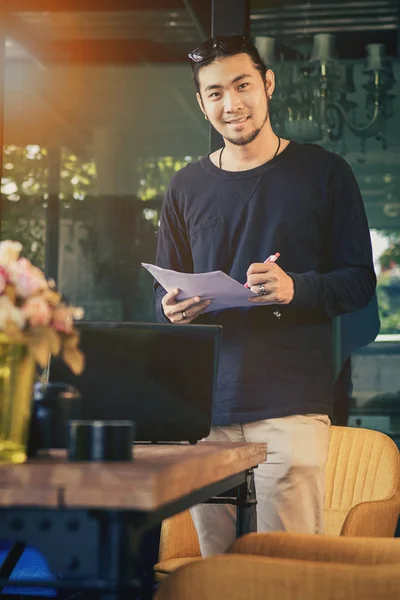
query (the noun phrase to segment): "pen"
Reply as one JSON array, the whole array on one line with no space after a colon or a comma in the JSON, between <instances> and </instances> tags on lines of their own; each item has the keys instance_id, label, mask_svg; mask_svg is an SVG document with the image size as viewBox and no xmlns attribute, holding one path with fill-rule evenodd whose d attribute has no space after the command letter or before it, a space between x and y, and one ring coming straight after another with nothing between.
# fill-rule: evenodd
<instances>
[{"instance_id":1,"label":"pen","mask_svg":"<svg viewBox=\"0 0 400 600\"><path fill-rule=\"evenodd\" d=\"M274 262L279 258L280 254L279 252L278 252L274 254L269 256L264 262L265 263L270 262ZM244 285L245 288L249 288L248 283L247 285L247 281Z\"/></svg>"}]
</instances>

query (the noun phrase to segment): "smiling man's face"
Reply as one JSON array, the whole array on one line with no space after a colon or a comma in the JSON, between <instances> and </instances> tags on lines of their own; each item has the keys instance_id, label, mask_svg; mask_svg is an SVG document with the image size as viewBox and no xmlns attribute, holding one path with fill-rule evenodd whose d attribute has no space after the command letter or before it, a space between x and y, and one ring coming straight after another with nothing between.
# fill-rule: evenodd
<instances>
[{"instance_id":1,"label":"smiling man's face","mask_svg":"<svg viewBox=\"0 0 400 600\"><path fill-rule=\"evenodd\" d=\"M260 73L254 65L249 55L243 53L229 57L221 58L202 68L199 72L200 93L197 97L200 107L216 130L228 141L236 145L244 145L253 141L261 131L268 119L267 85L269 85L269 93L273 92L273 76L271 71L267 72L267 81L263 81ZM272 81L268 80L272 75Z\"/></svg>"}]
</instances>

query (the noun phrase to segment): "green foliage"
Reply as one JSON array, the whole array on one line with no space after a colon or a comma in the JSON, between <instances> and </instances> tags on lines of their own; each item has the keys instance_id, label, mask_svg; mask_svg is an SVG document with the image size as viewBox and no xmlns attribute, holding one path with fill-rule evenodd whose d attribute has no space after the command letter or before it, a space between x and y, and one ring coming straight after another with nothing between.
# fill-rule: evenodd
<instances>
[{"instance_id":1,"label":"green foliage","mask_svg":"<svg viewBox=\"0 0 400 600\"><path fill-rule=\"evenodd\" d=\"M78 156L72 153L68 149L63 148L61 154L60 185L60 197L67 200L71 199L82 200L89 195L95 195L97 192L96 186L97 182L96 164L91 156Z\"/></svg>"},{"instance_id":2,"label":"green foliage","mask_svg":"<svg viewBox=\"0 0 400 600\"><path fill-rule=\"evenodd\" d=\"M44 246L43 242L45 234L45 200L48 189L48 171L47 150L38 146L19 147L10 145L4 148L3 163L3 176L1 182L1 191L3 195L3 216L1 226L1 239L12 239L20 241L23 246L23 254L35 264L43 268L44 262Z\"/></svg>"},{"instance_id":3,"label":"green foliage","mask_svg":"<svg viewBox=\"0 0 400 600\"><path fill-rule=\"evenodd\" d=\"M50 155L48 149L35 145L30 145L23 147L9 145L4 147L3 164L3 176L1 182L1 190L4 199L1 232L2 239L12 239L20 241L23 246L23 254L35 264L44 268L44 250L46 211L49 195ZM71 200L83 200L88 194L95 193L96 175L95 162L89 157L79 157L64 148L61 154L61 165L59 175L59 199L68 208Z\"/></svg>"},{"instance_id":4,"label":"green foliage","mask_svg":"<svg viewBox=\"0 0 400 600\"><path fill-rule=\"evenodd\" d=\"M140 181L140 186L138 190L138 197L143 200L149 200L164 194L173 175L191 161L191 157L186 157L183 159L179 159L169 156L151 159L150 161L146 160L141 161L138 166Z\"/></svg>"},{"instance_id":5,"label":"green foliage","mask_svg":"<svg viewBox=\"0 0 400 600\"><path fill-rule=\"evenodd\" d=\"M380 233L386 237L389 242L389 246L382 254L380 258L380 264L383 269L388 269L395 265L400 265L400 231L386 230L380 230Z\"/></svg>"},{"instance_id":6,"label":"green foliage","mask_svg":"<svg viewBox=\"0 0 400 600\"><path fill-rule=\"evenodd\" d=\"M4 148L4 159L2 183L3 203L3 218L1 226L1 238L19 240L23 245L25 256L42 268L44 267L44 247L46 223L46 212L49 190L50 153L48 149L33 145L22 147L10 145ZM80 156L63 147L60 158L59 198L64 210L72 210L78 202L80 218L85 214L84 209L87 204L87 226L92 238L96 233L91 230L90 216L97 191L97 178L96 163L90 154ZM142 215L143 221L142 229L146 232L145 223L157 227L159 216L160 199L164 194L173 175L196 157L177 158L170 156L142 160L137 164L139 184L136 196L144 202ZM396 333L400 331L400 307L395 306L388 292L388 288L391 284L391 268L395 265L400 265L400 231L379 231L389 240L389 247L381 256L380 261L383 271L379 277L377 290L381 324L381 333Z\"/></svg>"},{"instance_id":7,"label":"green foliage","mask_svg":"<svg viewBox=\"0 0 400 600\"><path fill-rule=\"evenodd\" d=\"M9 145L4 148L3 162L2 193L6 195L9 200L16 202L20 199L21 195L28 195L43 194L47 193L48 177L48 154L47 150L36 145L31 145L24 147L20 147Z\"/></svg>"},{"instance_id":8,"label":"green foliage","mask_svg":"<svg viewBox=\"0 0 400 600\"><path fill-rule=\"evenodd\" d=\"M393 278L393 268L400 267L400 231L392 230L380 230L379 233L387 238L389 243L388 247L381 255L379 259L382 271L378 278L377 290L378 302L381 324L380 334L394 334L400 332L400 308L399 303L393 300L393 294L389 295L389 289L397 282Z\"/></svg>"},{"instance_id":9,"label":"green foliage","mask_svg":"<svg viewBox=\"0 0 400 600\"><path fill-rule=\"evenodd\" d=\"M400 332L400 309L396 310L392 308L389 296L387 292L387 286L383 284L381 279L378 280L377 292L379 312L381 323L380 334L394 334Z\"/></svg>"},{"instance_id":10,"label":"green foliage","mask_svg":"<svg viewBox=\"0 0 400 600\"><path fill-rule=\"evenodd\" d=\"M37 265L44 269L44 258L46 219L46 210L49 197L49 180L52 176L50 162L52 158L50 150L36 145L30 145L23 147L9 145L4 147L3 173L1 190L4 198L1 228L1 239L16 239L22 243L24 255ZM56 183L59 176L58 195L63 211L71 210L71 217L74 213L74 207L79 203L79 214L86 222L88 230L91 230L90 218L93 207L92 202L83 202L90 197L95 197L97 193L97 177L96 166L93 156L86 154L78 155L63 147L60 157L59 170L55 175ZM137 166L140 185L137 194L138 198L144 201L160 198L164 195L171 177L186 164L191 157L177 159L170 156L141 161ZM149 221L156 227L159 220L159 201L156 206L152 204L143 210L144 221Z\"/></svg>"}]
</instances>

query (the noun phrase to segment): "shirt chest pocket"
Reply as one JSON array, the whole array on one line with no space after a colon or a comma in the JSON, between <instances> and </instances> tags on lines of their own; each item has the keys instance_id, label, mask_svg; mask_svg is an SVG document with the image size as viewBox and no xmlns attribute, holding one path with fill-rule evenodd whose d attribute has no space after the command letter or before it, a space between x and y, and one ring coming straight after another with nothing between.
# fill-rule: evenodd
<instances>
[{"instance_id":1,"label":"shirt chest pocket","mask_svg":"<svg viewBox=\"0 0 400 600\"><path fill-rule=\"evenodd\" d=\"M206 219L202 222L194 225L189 229L189 236L195 273L206 272L222 269L226 261L229 243L226 237L226 230L224 218L220 216Z\"/></svg>"}]
</instances>

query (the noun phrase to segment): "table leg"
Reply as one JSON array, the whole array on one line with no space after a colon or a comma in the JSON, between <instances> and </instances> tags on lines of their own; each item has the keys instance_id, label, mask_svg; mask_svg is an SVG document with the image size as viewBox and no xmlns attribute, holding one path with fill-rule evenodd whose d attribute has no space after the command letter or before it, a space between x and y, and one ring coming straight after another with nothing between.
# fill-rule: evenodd
<instances>
[{"instance_id":1,"label":"table leg","mask_svg":"<svg viewBox=\"0 0 400 600\"><path fill-rule=\"evenodd\" d=\"M116 589L108 591L100 591L98 594L99 600L123 600L128 597L127 590L119 589L119 585L123 587L129 583L131 574L130 563L130 551L129 528L122 514L117 511L107 511L99 518L100 528L99 551L99 577L111 583ZM129 597L132 598L132 591L129 591Z\"/></svg>"},{"instance_id":2,"label":"table leg","mask_svg":"<svg viewBox=\"0 0 400 600\"><path fill-rule=\"evenodd\" d=\"M156 584L154 578L154 566L158 561L159 550L161 531L161 525L158 525L151 529L144 534L141 542L139 555L140 557L140 573L143 584L140 600L151 600Z\"/></svg>"},{"instance_id":3,"label":"table leg","mask_svg":"<svg viewBox=\"0 0 400 600\"><path fill-rule=\"evenodd\" d=\"M10 577L23 553L26 547L26 544L19 542L15 542L10 549L6 557L0 567L0 577L1 579ZM0 586L0 594L4 588Z\"/></svg>"},{"instance_id":4,"label":"table leg","mask_svg":"<svg viewBox=\"0 0 400 600\"><path fill-rule=\"evenodd\" d=\"M236 534L238 538L246 533L257 532L257 518L256 507L257 503L255 489L253 469L249 469L246 473L245 482L238 486L237 505L237 515Z\"/></svg>"}]
</instances>

